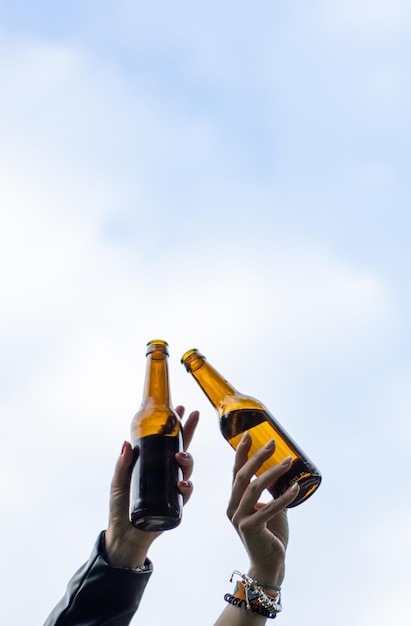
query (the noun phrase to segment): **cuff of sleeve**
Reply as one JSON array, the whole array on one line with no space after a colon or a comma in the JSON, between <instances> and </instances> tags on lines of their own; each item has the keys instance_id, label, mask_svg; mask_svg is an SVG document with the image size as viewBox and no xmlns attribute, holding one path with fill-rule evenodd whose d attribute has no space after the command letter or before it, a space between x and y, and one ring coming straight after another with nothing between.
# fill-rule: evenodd
<instances>
[{"instance_id":1,"label":"cuff of sleeve","mask_svg":"<svg viewBox=\"0 0 411 626\"><path fill-rule=\"evenodd\" d=\"M150 559L146 558L143 565L136 568L131 568L116 566L112 565L109 561L107 557L105 545L105 531L102 531L97 541L96 545L98 554L102 557L108 566L114 569L123 570L129 572L133 572L138 573L145 572L145 573L153 571L153 565Z\"/></svg>"}]
</instances>

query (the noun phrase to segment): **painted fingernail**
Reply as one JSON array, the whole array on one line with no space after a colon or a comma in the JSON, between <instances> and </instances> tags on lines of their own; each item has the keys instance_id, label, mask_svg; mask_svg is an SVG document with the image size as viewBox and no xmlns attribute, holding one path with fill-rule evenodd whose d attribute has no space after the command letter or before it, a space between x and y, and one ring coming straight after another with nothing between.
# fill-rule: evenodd
<instances>
[{"instance_id":1,"label":"painted fingernail","mask_svg":"<svg viewBox=\"0 0 411 626\"><path fill-rule=\"evenodd\" d=\"M268 450L272 448L273 446L274 448L274 439L270 439L265 445L264 448Z\"/></svg>"},{"instance_id":2,"label":"painted fingernail","mask_svg":"<svg viewBox=\"0 0 411 626\"><path fill-rule=\"evenodd\" d=\"M292 458L291 456L287 456L281 463L282 466L286 466L289 465L292 460Z\"/></svg>"},{"instance_id":3,"label":"painted fingernail","mask_svg":"<svg viewBox=\"0 0 411 626\"><path fill-rule=\"evenodd\" d=\"M180 486L184 488L188 488L189 486L189 482L184 480L180 482Z\"/></svg>"},{"instance_id":4,"label":"painted fingernail","mask_svg":"<svg viewBox=\"0 0 411 626\"><path fill-rule=\"evenodd\" d=\"M121 456L123 456L124 451L126 447L127 443L128 442L124 441L121 449Z\"/></svg>"}]
</instances>

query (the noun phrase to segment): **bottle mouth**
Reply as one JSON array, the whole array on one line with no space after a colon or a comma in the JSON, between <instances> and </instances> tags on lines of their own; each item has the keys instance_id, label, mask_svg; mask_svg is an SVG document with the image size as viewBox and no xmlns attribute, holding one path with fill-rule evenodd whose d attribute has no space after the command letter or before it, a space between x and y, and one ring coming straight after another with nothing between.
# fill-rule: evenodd
<instances>
[{"instance_id":1,"label":"bottle mouth","mask_svg":"<svg viewBox=\"0 0 411 626\"><path fill-rule=\"evenodd\" d=\"M147 343L146 356L151 353L158 350L162 352L164 354L168 356L169 356L168 345L168 344L165 340L155 339L156 340L152 340Z\"/></svg>"},{"instance_id":2,"label":"bottle mouth","mask_svg":"<svg viewBox=\"0 0 411 626\"><path fill-rule=\"evenodd\" d=\"M196 349L191 349L187 351L186 351L181 358L181 363L185 363L192 355L197 353L199 351Z\"/></svg>"},{"instance_id":3,"label":"bottle mouth","mask_svg":"<svg viewBox=\"0 0 411 626\"><path fill-rule=\"evenodd\" d=\"M196 349L191 349L185 352L181 358L181 363L185 366L187 371L190 372L194 371L199 368L203 365L206 358Z\"/></svg>"}]
</instances>

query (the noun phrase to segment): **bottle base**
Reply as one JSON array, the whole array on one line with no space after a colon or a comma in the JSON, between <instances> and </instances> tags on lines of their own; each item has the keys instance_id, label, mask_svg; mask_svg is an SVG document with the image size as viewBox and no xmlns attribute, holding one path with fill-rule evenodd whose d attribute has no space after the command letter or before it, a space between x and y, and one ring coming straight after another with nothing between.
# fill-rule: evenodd
<instances>
[{"instance_id":1,"label":"bottle base","mask_svg":"<svg viewBox=\"0 0 411 626\"><path fill-rule=\"evenodd\" d=\"M272 487L268 489L275 499L283 494L293 485L298 482L300 489L295 499L289 504L287 508L293 508L305 501L315 492L321 483L321 475L308 460L303 461L301 458L295 458L290 469L290 470L281 476Z\"/></svg>"},{"instance_id":2,"label":"bottle base","mask_svg":"<svg viewBox=\"0 0 411 626\"><path fill-rule=\"evenodd\" d=\"M305 501L316 491L319 486L321 482L317 477L308 478L300 482L299 480L300 490L295 500L289 504L287 508L292 508L297 506Z\"/></svg>"},{"instance_id":3,"label":"bottle base","mask_svg":"<svg viewBox=\"0 0 411 626\"><path fill-rule=\"evenodd\" d=\"M182 519L169 518L161 516L148 516L144 518L131 519L132 524L139 530L155 532L173 529L179 525Z\"/></svg>"}]
</instances>

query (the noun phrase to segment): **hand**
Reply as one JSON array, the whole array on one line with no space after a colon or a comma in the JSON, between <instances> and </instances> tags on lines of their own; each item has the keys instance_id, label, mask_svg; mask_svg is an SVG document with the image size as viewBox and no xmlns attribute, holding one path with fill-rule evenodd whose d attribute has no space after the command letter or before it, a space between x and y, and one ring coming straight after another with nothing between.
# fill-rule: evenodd
<instances>
[{"instance_id":1,"label":"hand","mask_svg":"<svg viewBox=\"0 0 411 626\"><path fill-rule=\"evenodd\" d=\"M273 454L275 447L274 441L269 442L248 460L248 454L251 447L251 436L246 431L237 449L235 459L233 488L227 511L227 515L236 529L248 553L250 560L250 568L248 574L262 585L281 585L285 571L285 554L288 541L288 524L286 507L294 500L298 493L299 487L297 483L276 499L265 504L258 501L264 489L270 486L291 467L291 458L270 468L254 480L251 480L260 466Z\"/></svg>"},{"instance_id":2,"label":"hand","mask_svg":"<svg viewBox=\"0 0 411 626\"><path fill-rule=\"evenodd\" d=\"M128 568L135 568L143 565L149 548L154 539L162 533L137 530L129 520L129 510L130 484L133 465L133 450L130 442L124 442L121 454L116 465L111 485L108 528L105 534L105 544L108 561L113 566ZM186 451L192 439L199 420L199 411L193 411L186 420L183 430L184 452L176 453L176 459L182 469L183 480L178 483L178 487L183 497L184 505L188 500L193 492L193 487L190 478L193 468L193 459ZM176 411L182 419L184 413L184 407L178 406Z\"/></svg>"}]
</instances>

